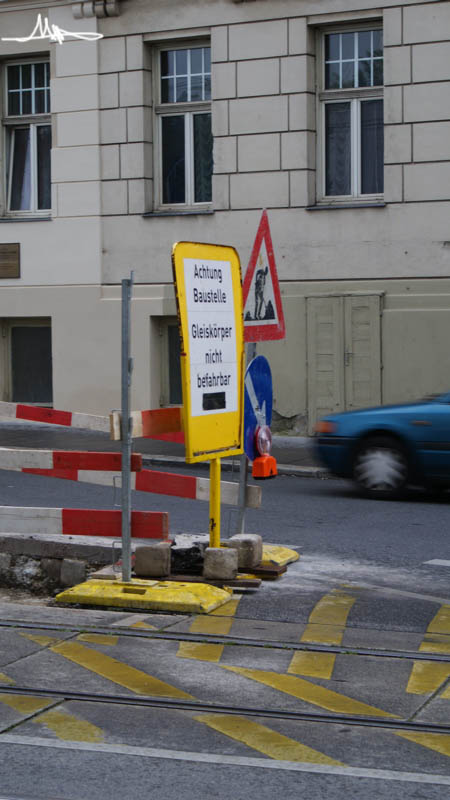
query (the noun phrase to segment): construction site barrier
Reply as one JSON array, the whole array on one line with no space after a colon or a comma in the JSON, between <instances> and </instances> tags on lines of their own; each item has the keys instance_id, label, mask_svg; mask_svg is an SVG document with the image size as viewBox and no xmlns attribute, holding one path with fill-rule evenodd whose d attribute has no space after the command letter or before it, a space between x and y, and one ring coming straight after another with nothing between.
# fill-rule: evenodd
<instances>
[{"instance_id":1,"label":"construction site barrier","mask_svg":"<svg viewBox=\"0 0 450 800\"><path fill-rule=\"evenodd\" d=\"M4 533L51 534L65 535L110 537L116 539L121 538L121 510L75 509L63 508L21 507L3 506L0 509L0 532ZM169 513L164 512L131 511L131 537L136 538L169 540Z\"/></svg>"},{"instance_id":2,"label":"construction site barrier","mask_svg":"<svg viewBox=\"0 0 450 800\"><path fill-rule=\"evenodd\" d=\"M41 407L0 401L0 418L7 419L11 419L24 420L49 424L73 427L102 432L110 432L110 421L108 416L99 416L75 412L61 411L53 409Z\"/></svg>"}]
</instances>

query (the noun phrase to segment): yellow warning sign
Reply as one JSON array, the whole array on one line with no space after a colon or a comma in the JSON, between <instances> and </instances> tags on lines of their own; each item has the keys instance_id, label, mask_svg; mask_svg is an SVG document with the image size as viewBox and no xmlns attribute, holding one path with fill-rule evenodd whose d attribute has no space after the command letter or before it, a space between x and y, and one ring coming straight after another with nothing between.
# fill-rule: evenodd
<instances>
[{"instance_id":1,"label":"yellow warning sign","mask_svg":"<svg viewBox=\"0 0 450 800\"><path fill-rule=\"evenodd\" d=\"M183 400L183 425L185 436L186 460L190 463L243 453L243 362L244 352L241 274L238 254L234 247L185 242L174 244L172 256L181 338L181 365Z\"/></svg>"}]
</instances>

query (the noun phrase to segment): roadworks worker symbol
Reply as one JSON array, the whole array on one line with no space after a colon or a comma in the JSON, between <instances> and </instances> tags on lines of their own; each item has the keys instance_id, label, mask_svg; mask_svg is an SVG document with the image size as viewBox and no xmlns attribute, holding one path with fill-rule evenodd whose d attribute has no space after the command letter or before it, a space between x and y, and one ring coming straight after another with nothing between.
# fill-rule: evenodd
<instances>
[{"instance_id":1,"label":"roadworks worker symbol","mask_svg":"<svg viewBox=\"0 0 450 800\"><path fill-rule=\"evenodd\" d=\"M244 338L246 342L255 342L263 340L275 340L285 338L285 325L279 284L267 213L263 211L243 285L244 323Z\"/></svg>"}]
</instances>

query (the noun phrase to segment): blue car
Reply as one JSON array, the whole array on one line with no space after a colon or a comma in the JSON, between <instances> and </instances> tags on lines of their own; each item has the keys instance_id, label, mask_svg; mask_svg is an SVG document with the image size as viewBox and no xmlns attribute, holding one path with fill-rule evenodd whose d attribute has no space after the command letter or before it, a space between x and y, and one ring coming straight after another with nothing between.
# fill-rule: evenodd
<instances>
[{"instance_id":1,"label":"blue car","mask_svg":"<svg viewBox=\"0 0 450 800\"><path fill-rule=\"evenodd\" d=\"M396 497L408 484L428 487L433 489L450 487L450 392L417 402L363 409L327 415L316 426L316 447L319 459L331 472L340 477L353 479L366 495L376 498Z\"/></svg>"}]
</instances>

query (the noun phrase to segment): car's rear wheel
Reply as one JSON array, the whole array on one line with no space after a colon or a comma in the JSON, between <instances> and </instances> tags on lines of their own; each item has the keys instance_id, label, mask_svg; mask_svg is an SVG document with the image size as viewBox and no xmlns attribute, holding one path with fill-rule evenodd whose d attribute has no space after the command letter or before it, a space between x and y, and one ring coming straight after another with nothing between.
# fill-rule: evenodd
<instances>
[{"instance_id":1,"label":"car's rear wheel","mask_svg":"<svg viewBox=\"0 0 450 800\"><path fill-rule=\"evenodd\" d=\"M407 485L409 472L407 455L401 444L394 439L389 437L378 436L363 441L359 446L355 454L353 465L353 475L354 479L363 492L371 497L384 498L396 496Z\"/></svg>"}]
</instances>

